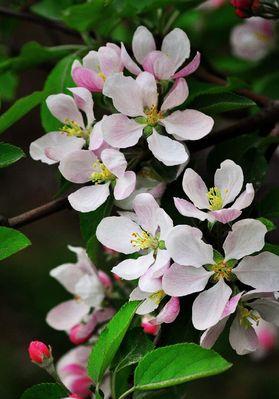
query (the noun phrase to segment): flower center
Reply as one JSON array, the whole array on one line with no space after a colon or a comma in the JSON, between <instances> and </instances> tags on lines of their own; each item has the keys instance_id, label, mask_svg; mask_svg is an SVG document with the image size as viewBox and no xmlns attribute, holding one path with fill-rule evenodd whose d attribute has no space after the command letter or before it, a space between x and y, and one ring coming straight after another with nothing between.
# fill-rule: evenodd
<instances>
[{"instance_id":1,"label":"flower center","mask_svg":"<svg viewBox=\"0 0 279 399\"><path fill-rule=\"evenodd\" d=\"M98 74L98 76L102 78L104 82L106 79L106 75L102 72L100 71Z\"/></svg>"},{"instance_id":2,"label":"flower center","mask_svg":"<svg viewBox=\"0 0 279 399\"><path fill-rule=\"evenodd\" d=\"M63 132L67 133L68 136L72 136L79 137L87 139L89 136L89 130L87 129L83 129L79 126L77 122L73 121L74 120L65 119L65 124L62 128L58 129Z\"/></svg>"},{"instance_id":3,"label":"flower center","mask_svg":"<svg viewBox=\"0 0 279 399\"><path fill-rule=\"evenodd\" d=\"M109 182L115 180L115 177L111 172L103 163L98 160L91 166L98 171L94 171L91 175L91 179L93 183L97 184Z\"/></svg>"},{"instance_id":4,"label":"flower center","mask_svg":"<svg viewBox=\"0 0 279 399\"><path fill-rule=\"evenodd\" d=\"M165 292L163 290L159 290L161 291L158 291L154 293L149 296L149 299L156 303L158 305L159 305L161 301L165 296Z\"/></svg>"},{"instance_id":5,"label":"flower center","mask_svg":"<svg viewBox=\"0 0 279 399\"><path fill-rule=\"evenodd\" d=\"M266 43L270 40L270 36L266 34L263 32L257 31L259 32L256 32L254 33L256 37L258 40L263 42Z\"/></svg>"},{"instance_id":6,"label":"flower center","mask_svg":"<svg viewBox=\"0 0 279 399\"><path fill-rule=\"evenodd\" d=\"M158 122L159 120L163 118L163 113L160 111L158 111L156 106L154 105L151 106L151 107L145 110L146 117L147 123L147 124L151 126L155 126Z\"/></svg>"},{"instance_id":7,"label":"flower center","mask_svg":"<svg viewBox=\"0 0 279 399\"><path fill-rule=\"evenodd\" d=\"M159 241L157 237L154 237L149 233L143 230L141 233L135 233L137 232L132 233L132 235L131 244L135 247L139 249L145 250L146 249L151 249L155 250L157 249L159 245Z\"/></svg>"},{"instance_id":8,"label":"flower center","mask_svg":"<svg viewBox=\"0 0 279 399\"><path fill-rule=\"evenodd\" d=\"M217 187L213 187L208 191L207 196L210 205L210 209L214 211L222 209L223 203L223 201L220 189Z\"/></svg>"},{"instance_id":9,"label":"flower center","mask_svg":"<svg viewBox=\"0 0 279 399\"><path fill-rule=\"evenodd\" d=\"M250 310L243 306L244 305L239 305L238 307L239 311L238 315L240 324L243 328L247 329L251 327L253 325L253 321L254 322L258 323L260 319L259 315L253 310L251 308Z\"/></svg>"},{"instance_id":10,"label":"flower center","mask_svg":"<svg viewBox=\"0 0 279 399\"><path fill-rule=\"evenodd\" d=\"M228 265L225 261L221 261L211 266L210 269L211 270L216 274L213 275L213 279L214 281L218 281L222 278L223 279L229 280L228 281L232 279L232 267L228 266Z\"/></svg>"}]
</instances>

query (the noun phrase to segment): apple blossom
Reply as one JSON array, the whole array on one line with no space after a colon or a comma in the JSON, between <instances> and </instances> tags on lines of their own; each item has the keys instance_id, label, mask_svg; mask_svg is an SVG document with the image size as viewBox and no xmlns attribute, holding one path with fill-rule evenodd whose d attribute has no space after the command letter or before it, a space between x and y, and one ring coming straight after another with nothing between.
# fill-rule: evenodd
<instances>
[{"instance_id":1,"label":"apple blossom","mask_svg":"<svg viewBox=\"0 0 279 399\"><path fill-rule=\"evenodd\" d=\"M261 359L276 348L278 340L278 326L274 326L272 323L264 321L263 319L260 319L257 324L254 325L254 329L257 335L258 339L258 346L257 350L253 353L253 358L256 359Z\"/></svg>"},{"instance_id":2,"label":"apple blossom","mask_svg":"<svg viewBox=\"0 0 279 399\"><path fill-rule=\"evenodd\" d=\"M105 289L101 282L97 272L94 266L91 262L83 248L69 246L68 248L77 255L77 263L67 263L59 266L51 270L50 275L62 284L74 297L74 299L63 302L52 309L47 315L46 322L53 328L59 330L69 331L84 320L88 323L90 319L88 316L91 309L95 309L95 313L91 316L93 325L90 325L92 332L98 321L98 317L102 315L102 303L105 297ZM107 318L111 317L110 313Z\"/></svg>"},{"instance_id":3,"label":"apple blossom","mask_svg":"<svg viewBox=\"0 0 279 399\"><path fill-rule=\"evenodd\" d=\"M79 212L89 212L95 210L104 203L110 194L109 186L112 185L115 199L120 200L128 197L134 190L136 182L136 174L132 171L126 171L127 166L127 162L124 156L119 150L108 148L102 151L99 160L93 151L87 150L80 150L73 152L60 161L59 169L62 175L71 182L80 184L92 181L93 185L83 187L68 196L68 199L72 207Z\"/></svg>"},{"instance_id":4,"label":"apple blossom","mask_svg":"<svg viewBox=\"0 0 279 399\"><path fill-rule=\"evenodd\" d=\"M278 267L279 257L271 252L263 252L254 256L247 256L261 250L264 245L264 238L267 231L266 227L259 221L251 219L244 219L233 224L232 229L228 234L223 244L224 256L213 250L212 246L202 241L202 232L196 228L184 225L174 227L169 233L166 240L166 247L175 263L164 273L162 284L163 291L172 296L183 296L198 292L201 292L193 303L192 316L193 324L196 329L203 330L215 325L220 318L232 293L230 285L237 278L240 282L263 292L270 292L279 290L279 271ZM209 280L212 284L211 287L203 292Z\"/></svg>"},{"instance_id":5,"label":"apple blossom","mask_svg":"<svg viewBox=\"0 0 279 399\"><path fill-rule=\"evenodd\" d=\"M98 240L107 247L127 255L137 253L142 256L131 259L124 260L112 269L113 273L126 280L130 280L139 279L139 286L141 290L154 292L160 284L160 278L169 264L170 256L168 252L165 248L165 240L170 230L173 226L173 222L163 209L161 208L151 194L143 193L136 196L134 200L134 209L135 213L130 212L125 214L125 216L113 216L104 218L97 227L96 234Z\"/></svg>"},{"instance_id":6,"label":"apple blossom","mask_svg":"<svg viewBox=\"0 0 279 399\"><path fill-rule=\"evenodd\" d=\"M93 101L91 93L87 89L78 87L67 89L72 92L73 96L65 94L57 94L49 96L46 101L48 107L50 111L63 125L59 131L48 133L31 143L30 148L30 156L35 160L39 160L44 163L50 164L54 164L60 161L66 156L75 151L81 149L89 138L92 130L92 126L95 119L93 109ZM86 122L82 113L83 111L86 117Z\"/></svg>"},{"instance_id":7,"label":"apple blossom","mask_svg":"<svg viewBox=\"0 0 279 399\"><path fill-rule=\"evenodd\" d=\"M178 70L189 57L190 55L190 42L185 32L179 28L175 28L164 37L162 44L161 50L156 50L156 46L154 38L151 32L145 26L139 26L134 33L132 43L132 47L135 59L143 68L143 70L152 73L157 80L164 80L175 79L187 76L194 72L199 67L200 61L200 53L198 52L192 61L181 69ZM127 51L123 43L121 45L121 58L123 63L127 70L136 75L140 74L142 70L130 56Z\"/></svg>"},{"instance_id":8,"label":"apple blossom","mask_svg":"<svg viewBox=\"0 0 279 399\"><path fill-rule=\"evenodd\" d=\"M234 27L231 33L230 41L231 43L232 51L235 56L245 60L252 61L258 61L265 57L269 53L272 48L274 44L274 29L273 22L260 17L253 17Z\"/></svg>"},{"instance_id":9,"label":"apple blossom","mask_svg":"<svg viewBox=\"0 0 279 399\"><path fill-rule=\"evenodd\" d=\"M176 197L174 199L175 205L178 211L184 216L197 218L203 221L208 220L211 222L218 221L222 223L227 223L234 220L240 216L243 208L247 207L252 203L254 196L254 189L252 183L247 183L245 191L236 199L242 188L244 179L243 172L240 166L236 164L231 160L227 159L221 163L220 168L216 170L214 178L214 186L208 189L201 177L191 168L186 169L184 174L182 186L185 193L192 202ZM233 203L229 208L224 207L233 201ZM204 208L208 211L203 211Z\"/></svg>"},{"instance_id":10,"label":"apple blossom","mask_svg":"<svg viewBox=\"0 0 279 399\"><path fill-rule=\"evenodd\" d=\"M207 135L212 129L214 122L212 118L199 111L190 109L181 111L179 110L169 113L170 110L182 104L186 99L188 95L188 86L184 78L178 78L165 98L160 108L158 108L158 94L156 81L153 75L148 72L143 72L138 75L136 79L119 74L114 74L106 80L103 91L105 95L111 98L115 107L119 113L110 115L103 118L103 128L105 140L112 146L120 148L125 148L133 146L137 143L144 133L147 138L148 147L155 157L167 166L178 165L187 162L189 157L184 145L177 140L198 140ZM164 127L169 135L173 135L176 139L174 140L158 131L161 125Z\"/></svg>"},{"instance_id":11,"label":"apple blossom","mask_svg":"<svg viewBox=\"0 0 279 399\"><path fill-rule=\"evenodd\" d=\"M201 337L201 346L208 348L213 346L222 332L231 314L235 313L236 315L230 328L229 339L231 346L240 356L257 350L260 344L258 335L257 334L257 325L262 321L266 321L278 327L279 325L279 303L273 292L261 292L256 290L246 293L247 294L239 293L228 301L222 314L219 321L213 326L206 330Z\"/></svg>"},{"instance_id":12,"label":"apple blossom","mask_svg":"<svg viewBox=\"0 0 279 399\"><path fill-rule=\"evenodd\" d=\"M121 59L121 51L119 47L112 43L108 43L104 46L99 47L98 51L90 51L82 60L82 62L75 60L72 67L72 77L77 86L85 88L92 92L102 92L104 83L107 77L115 73L123 71L123 65Z\"/></svg>"}]
</instances>

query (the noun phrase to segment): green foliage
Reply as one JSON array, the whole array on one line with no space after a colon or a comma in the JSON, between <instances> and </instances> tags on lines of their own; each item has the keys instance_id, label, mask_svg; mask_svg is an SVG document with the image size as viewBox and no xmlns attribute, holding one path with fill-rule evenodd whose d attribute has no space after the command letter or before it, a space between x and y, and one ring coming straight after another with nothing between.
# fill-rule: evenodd
<instances>
[{"instance_id":1,"label":"green foliage","mask_svg":"<svg viewBox=\"0 0 279 399\"><path fill-rule=\"evenodd\" d=\"M266 227L267 229L267 231L272 231L276 229L276 225L270 220L266 218L262 217L261 217L256 220L258 220L262 222Z\"/></svg>"},{"instance_id":2,"label":"green foliage","mask_svg":"<svg viewBox=\"0 0 279 399\"><path fill-rule=\"evenodd\" d=\"M80 32L86 31L100 21L101 14L103 19L106 11L105 1L101 0L94 0L94 1L78 5L74 5L70 7L63 12L63 19L66 24L70 27Z\"/></svg>"},{"instance_id":3,"label":"green foliage","mask_svg":"<svg viewBox=\"0 0 279 399\"><path fill-rule=\"evenodd\" d=\"M133 301L134 302L129 302L122 306L122 307L110 321L102 332L90 355L88 363L88 371L89 375L97 384L101 382L105 372L111 363L127 331L137 309L139 302Z\"/></svg>"},{"instance_id":4,"label":"green foliage","mask_svg":"<svg viewBox=\"0 0 279 399\"><path fill-rule=\"evenodd\" d=\"M51 383L41 383L43 384L39 384L27 389L22 395L19 399L61 399L67 396L68 394L66 390L61 386L57 384Z\"/></svg>"},{"instance_id":5,"label":"green foliage","mask_svg":"<svg viewBox=\"0 0 279 399\"><path fill-rule=\"evenodd\" d=\"M77 52L66 57L61 60L56 65L49 74L44 86L44 92L55 94L62 93L66 91L67 87L72 87L74 84L71 77L71 69L73 61L77 58ZM60 129L61 124L50 112L45 102L41 105L41 118L42 124L46 132L55 131Z\"/></svg>"},{"instance_id":6,"label":"green foliage","mask_svg":"<svg viewBox=\"0 0 279 399\"><path fill-rule=\"evenodd\" d=\"M46 98L48 93L43 91L36 91L31 94L21 98L14 103L7 111L0 116L0 134L2 133L20 119L37 106Z\"/></svg>"},{"instance_id":7,"label":"green foliage","mask_svg":"<svg viewBox=\"0 0 279 399\"><path fill-rule=\"evenodd\" d=\"M26 155L24 153L19 147L17 147L8 143L0 142L0 168L6 167L14 163Z\"/></svg>"},{"instance_id":8,"label":"green foliage","mask_svg":"<svg viewBox=\"0 0 279 399\"><path fill-rule=\"evenodd\" d=\"M31 243L30 240L23 234L20 232L14 229L6 227L0 227L0 260L2 260L12 255L32 244Z\"/></svg>"},{"instance_id":9,"label":"green foliage","mask_svg":"<svg viewBox=\"0 0 279 399\"><path fill-rule=\"evenodd\" d=\"M56 20L61 18L63 10L73 4L73 0L58 0L60 1L52 0L42 0L37 2L30 7L31 11L43 17L50 19Z\"/></svg>"},{"instance_id":10,"label":"green foliage","mask_svg":"<svg viewBox=\"0 0 279 399\"><path fill-rule=\"evenodd\" d=\"M186 344L178 344L171 346L159 348L147 354L139 363L135 372L135 390L150 390L164 388L201 378L218 374L225 371L231 367L231 364L214 351L202 348L194 344L184 343Z\"/></svg>"},{"instance_id":11,"label":"green foliage","mask_svg":"<svg viewBox=\"0 0 279 399\"><path fill-rule=\"evenodd\" d=\"M263 251L267 251L275 254L279 256L279 245L274 244L266 243L263 249Z\"/></svg>"}]
</instances>

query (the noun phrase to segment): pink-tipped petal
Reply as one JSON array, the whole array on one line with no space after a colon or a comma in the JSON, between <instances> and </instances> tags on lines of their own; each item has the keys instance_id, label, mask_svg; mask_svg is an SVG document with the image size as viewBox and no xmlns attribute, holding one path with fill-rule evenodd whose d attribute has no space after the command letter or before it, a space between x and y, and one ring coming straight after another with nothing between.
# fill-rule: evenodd
<instances>
[{"instance_id":1,"label":"pink-tipped petal","mask_svg":"<svg viewBox=\"0 0 279 399\"><path fill-rule=\"evenodd\" d=\"M171 166L178 165L182 164L188 161L189 157L184 145L175 140L173 140L166 136L157 133L154 128L152 135L147 138L148 146L150 150L156 158L167 166Z\"/></svg>"},{"instance_id":2,"label":"pink-tipped petal","mask_svg":"<svg viewBox=\"0 0 279 399\"><path fill-rule=\"evenodd\" d=\"M220 168L216 170L214 178L214 185L220 189L222 197L223 202L223 206L233 201L240 192L243 185L244 178L242 168L233 161L228 159L221 163Z\"/></svg>"},{"instance_id":3,"label":"pink-tipped petal","mask_svg":"<svg viewBox=\"0 0 279 399\"><path fill-rule=\"evenodd\" d=\"M68 180L72 182L81 184L90 181L93 170L93 165L97 160L97 158L93 152L88 150L80 150L71 153L61 160L59 167L59 170L64 177Z\"/></svg>"},{"instance_id":4,"label":"pink-tipped petal","mask_svg":"<svg viewBox=\"0 0 279 399\"><path fill-rule=\"evenodd\" d=\"M200 346L204 348L209 349L213 347L220 335L223 331L225 327L229 317L227 317L222 319L213 326L204 331L205 332L201 335L200 342Z\"/></svg>"},{"instance_id":5,"label":"pink-tipped petal","mask_svg":"<svg viewBox=\"0 0 279 399\"><path fill-rule=\"evenodd\" d=\"M242 326L240 324L238 317L236 317L233 322L230 329L229 338L230 343L232 347L237 353L239 355L244 355L252 352L256 350L258 346L258 338L256 333L253 327L245 328Z\"/></svg>"},{"instance_id":6,"label":"pink-tipped petal","mask_svg":"<svg viewBox=\"0 0 279 399\"><path fill-rule=\"evenodd\" d=\"M174 197L174 201L176 208L183 216L190 217L198 218L198 219L203 221L207 219L208 217L207 213L202 211L201 211L197 208L190 202L186 200L180 198Z\"/></svg>"},{"instance_id":7,"label":"pink-tipped petal","mask_svg":"<svg viewBox=\"0 0 279 399\"><path fill-rule=\"evenodd\" d=\"M80 67L73 69L72 74L72 76L73 80L77 86L85 88L92 92L101 92L103 88L104 82L102 78L98 75L98 73L92 70L85 67Z\"/></svg>"},{"instance_id":8,"label":"pink-tipped petal","mask_svg":"<svg viewBox=\"0 0 279 399\"><path fill-rule=\"evenodd\" d=\"M188 109L181 111L179 110L174 112L160 121L161 124L166 128L167 132L182 140L198 140L204 137L211 132L214 124L214 120L209 116L199 111L190 109Z\"/></svg>"},{"instance_id":9,"label":"pink-tipped petal","mask_svg":"<svg viewBox=\"0 0 279 399\"><path fill-rule=\"evenodd\" d=\"M141 71L141 70L138 66L132 59L128 53L123 43L121 43L121 59L123 64L127 70L133 74L138 75Z\"/></svg>"},{"instance_id":10,"label":"pink-tipped petal","mask_svg":"<svg viewBox=\"0 0 279 399\"><path fill-rule=\"evenodd\" d=\"M163 289L168 295L173 296L185 296L193 293L202 291L205 287L209 279L213 272L208 272L203 268L197 268L189 266L182 266L176 263L174 263L165 273L163 277L162 284Z\"/></svg>"},{"instance_id":11,"label":"pink-tipped petal","mask_svg":"<svg viewBox=\"0 0 279 399\"><path fill-rule=\"evenodd\" d=\"M209 213L213 218L221 223L225 224L234 220L240 216L242 212L239 210L232 207L230 208L224 208L220 210L216 211L210 211Z\"/></svg>"},{"instance_id":12,"label":"pink-tipped petal","mask_svg":"<svg viewBox=\"0 0 279 399\"><path fill-rule=\"evenodd\" d=\"M164 99L163 103L161 107L161 111L166 111L166 110L174 108L184 103L188 96L189 92L188 86L185 79L181 78L180 78L176 80L175 81L171 89Z\"/></svg>"},{"instance_id":13,"label":"pink-tipped petal","mask_svg":"<svg viewBox=\"0 0 279 399\"><path fill-rule=\"evenodd\" d=\"M174 297L172 297L165 305L161 311L154 320L151 321L152 324L157 325L164 323L171 323L175 321L180 312L180 302L178 298Z\"/></svg>"},{"instance_id":14,"label":"pink-tipped petal","mask_svg":"<svg viewBox=\"0 0 279 399\"><path fill-rule=\"evenodd\" d=\"M119 148L125 148L133 146L137 143L142 135L144 126L138 123L124 115L120 114L112 114L103 118L102 125L103 134L106 141L112 146Z\"/></svg>"},{"instance_id":15,"label":"pink-tipped petal","mask_svg":"<svg viewBox=\"0 0 279 399\"><path fill-rule=\"evenodd\" d=\"M72 92L74 96L74 99L79 109L83 111L86 115L87 121L87 126L91 126L95 118L94 115L93 107L94 105L92 97L90 91L85 88L81 87L76 87L72 88L68 88L68 90Z\"/></svg>"},{"instance_id":16,"label":"pink-tipped petal","mask_svg":"<svg viewBox=\"0 0 279 399\"><path fill-rule=\"evenodd\" d=\"M76 264L69 263L67 264L63 264L55 268L50 271L50 276L54 278L61 284L62 284L65 289L72 294L75 295L75 289L77 281L83 277L84 273Z\"/></svg>"},{"instance_id":17,"label":"pink-tipped petal","mask_svg":"<svg viewBox=\"0 0 279 399\"><path fill-rule=\"evenodd\" d=\"M179 28L174 28L171 32L167 34L163 40L162 45L162 52L166 54L174 63L176 69L180 67L187 58L189 58L190 52L190 42L187 35L183 30Z\"/></svg>"},{"instance_id":18,"label":"pink-tipped petal","mask_svg":"<svg viewBox=\"0 0 279 399\"><path fill-rule=\"evenodd\" d=\"M180 78L188 76L196 71L199 67L201 59L201 55L198 51L195 56L191 62L189 63L183 68L172 76L173 80L174 79Z\"/></svg>"},{"instance_id":19,"label":"pink-tipped petal","mask_svg":"<svg viewBox=\"0 0 279 399\"><path fill-rule=\"evenodd\" d=\"M84 212L82 213L90 212L95 210L104 203L110 194L109 187L109 183L104 184L83 187L68 196L69 203L71 204L72 208L79 212Z\"/></svg>"},{"instance_id":20,"label":"pink-tipped petal","mask_svg":"<svg viewBox=\"0 0 279 399\"><path fill-rule=\"evenodd\" d=\"M73 98L71 96L61 93L63 94L57 94L51 95L46 99L46 103L52 115L56 117L59 121L63 123L67 123L67 121L73 121L77 123L81 128L85 128L82 115L77 106Z\"/></svg>"},{"instance_id":21,"label":"pink-tipped petal","mask_svg":"<svg viewBox=\"0 0 279 399\"><path fill-rule=\"evenodd\" d=\"M101 46L98 50L99 61L100 63L100 68L102 72L106 76L108 76L114 73L121 72L123 69L122 61L121 60L120 51L118 51L114 48L107 46Z\"/></svg>"},{"instance_id":22,"label":"pink-tipped petal","mask_svg":"<svg viewBox=\"0 0 279 399\"><path fill-rule=\"evenodd\" d=\"M77 324L80 323L84 316L88 314L90 308L85 304L83 302L79 302L74 300L70 300L62 303L58 305L48 312L46 319L47 323L53 328L57 330L65 331L69 330Z\"/></svg>"},{"instance_id":23,"label":"pink-tipped petal","mask_svg":"<svg viewBox=\"0 0 279 399\"><path fill-rule=\"evenodd\" d=\"M132 280L137 279L145 273L146 273L149 268L152 264L154 261L153 254L152 252L147 255L145 255L141 256L136 259L127 259L118 264L117 266L113 267L112 272L122 278L126 280Z\"/></svg>"},{"instance_id":24,"label":"pink-tipped petal","mask_svg":"<svg viewBox=\"0 0 279 399\"><path fill-rule=\"evenodd\" d=\"M115 176L119 178L123 176L125 172L127 166L127 162L123 153L122 153L118 150L110 148L111 149L105 149L101 154L101 159L104 164Z\"/></svg>"},{"instance_id":25,"label":"pink-tipped petal","mask_svg":"<svg viewBox=\"0 0 279 399\"><path fill-rule=\"evenodd\" d=\"M89 141L89 148L87 149L95 151L101 149L105 149L102 147L106 145L106 143L104 142L102 126L102 121L98 121L93 127L93 128L90 134Z\"/></svg>"},{"instance_id":26,"label":"pink-tipped petal","mask_svg":"<svg viewBox=\"0 0 279 399\"><path fill-rule=\"evenodd\" d=\"M245 191L238 197L232 206L235 209L241 210L249 206L252 202L254 198L255 192L252 184L247 182Z\"/></svg>"},{"instance_id":27,"label":"pink-tipped petal","mask_svg":"<svg viewBox=\"0 0 279 399\"><path fill-rule=\"evenodd\" d=\"M209 207L208 196L207 198L208 189L201 177L191 168L187 168L184 174L182 184L183 189L188 198L192 201L195 206L200 209L208 209Z\"/></svg>"},{"instance_id":28,"label":"pink-tipped petal","mask_svg":"<svg viewBox=\"0 0 279 399\"><path fill-rule=\"evenodd\" d=\"M156 46L154 38L152 34L147 28L143 26L139 26L136 30L133 36L132 45L133 52L136 59L140 64L142 64L147 54L155 50L156 50Z\"/></svg>"},{"instance_id":29,"label":"pink-tipped petal","mask_svg":"<svg viewBox=\"0 0 279 399\"><path fill-rule=\"evenodd\" d=\"M126 171L123 176L122 176L116 180L116 184L114 190L114 196L116 200L122 200L130 196L135 189L136 183L136 174L132 171Z\"/></svg>"},{"instance_id":30,"label":"pink-tipped petal","mask_svg":"<svg viewBox=\"0 0 279 399\"><path fill-rule=\"evenodd\" d=\"M157 209L159 209L159 205L151 194L147 193L141 193L136 196L133 203L134 209L136 214L138 218L139 223L142 228L153 235L154 235L158 226Z\"/></svg>"}]
</instances>

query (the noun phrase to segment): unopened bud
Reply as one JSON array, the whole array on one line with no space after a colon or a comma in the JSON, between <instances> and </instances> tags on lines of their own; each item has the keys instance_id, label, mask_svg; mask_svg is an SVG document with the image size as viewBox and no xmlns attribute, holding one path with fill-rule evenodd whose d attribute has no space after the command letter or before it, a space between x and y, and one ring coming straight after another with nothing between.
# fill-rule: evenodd
<instances>
[{"instance_id":1,"label":"unopened bud","mask_svg":"<svg viewBox=\"0 0 279 399\"><path fill-rule=\"evenodd\" d=\"M41 364L52 357L51 352L51 348L42 342L38 341L32 341L29 346L28 350L31 361L35 363Z\"/></svg>"},{"instance_id":2,"label":"unopened bud","mask_svg":"<svg viewBox=\"0 0 279 399\"><path fill-rule=\"evenodd\" d=\"M112 287L112 282L110 278L106 273L101 270L99 270L98 273L99 278L103 286L108 289Z\"/></svg>"},{"instance_id":3,"label":"unopened bud","mask_svg":"<svg viewBox=\"0 0 279 399\"><path fill-rule=\"evenodd\" d=\"M268 18L275 19L279 18L279 0L231 0L231 4L235 7L237 15L242 18L245 18L253 16L259 16L264 18Z\"/></svg>"},{"instance_id":4,"label":"unopened bud","mask_svg":"<svg viewBox=\"0 0 279 399\"><path fill-rule=\"evenodd\" d=\"M141 327L142 327L144 332L151 335L156 335L158 333L159 327L156 325L151 324L149 320L145 317L144 316L141 323Z\"/></svg>"}]
</instances>

